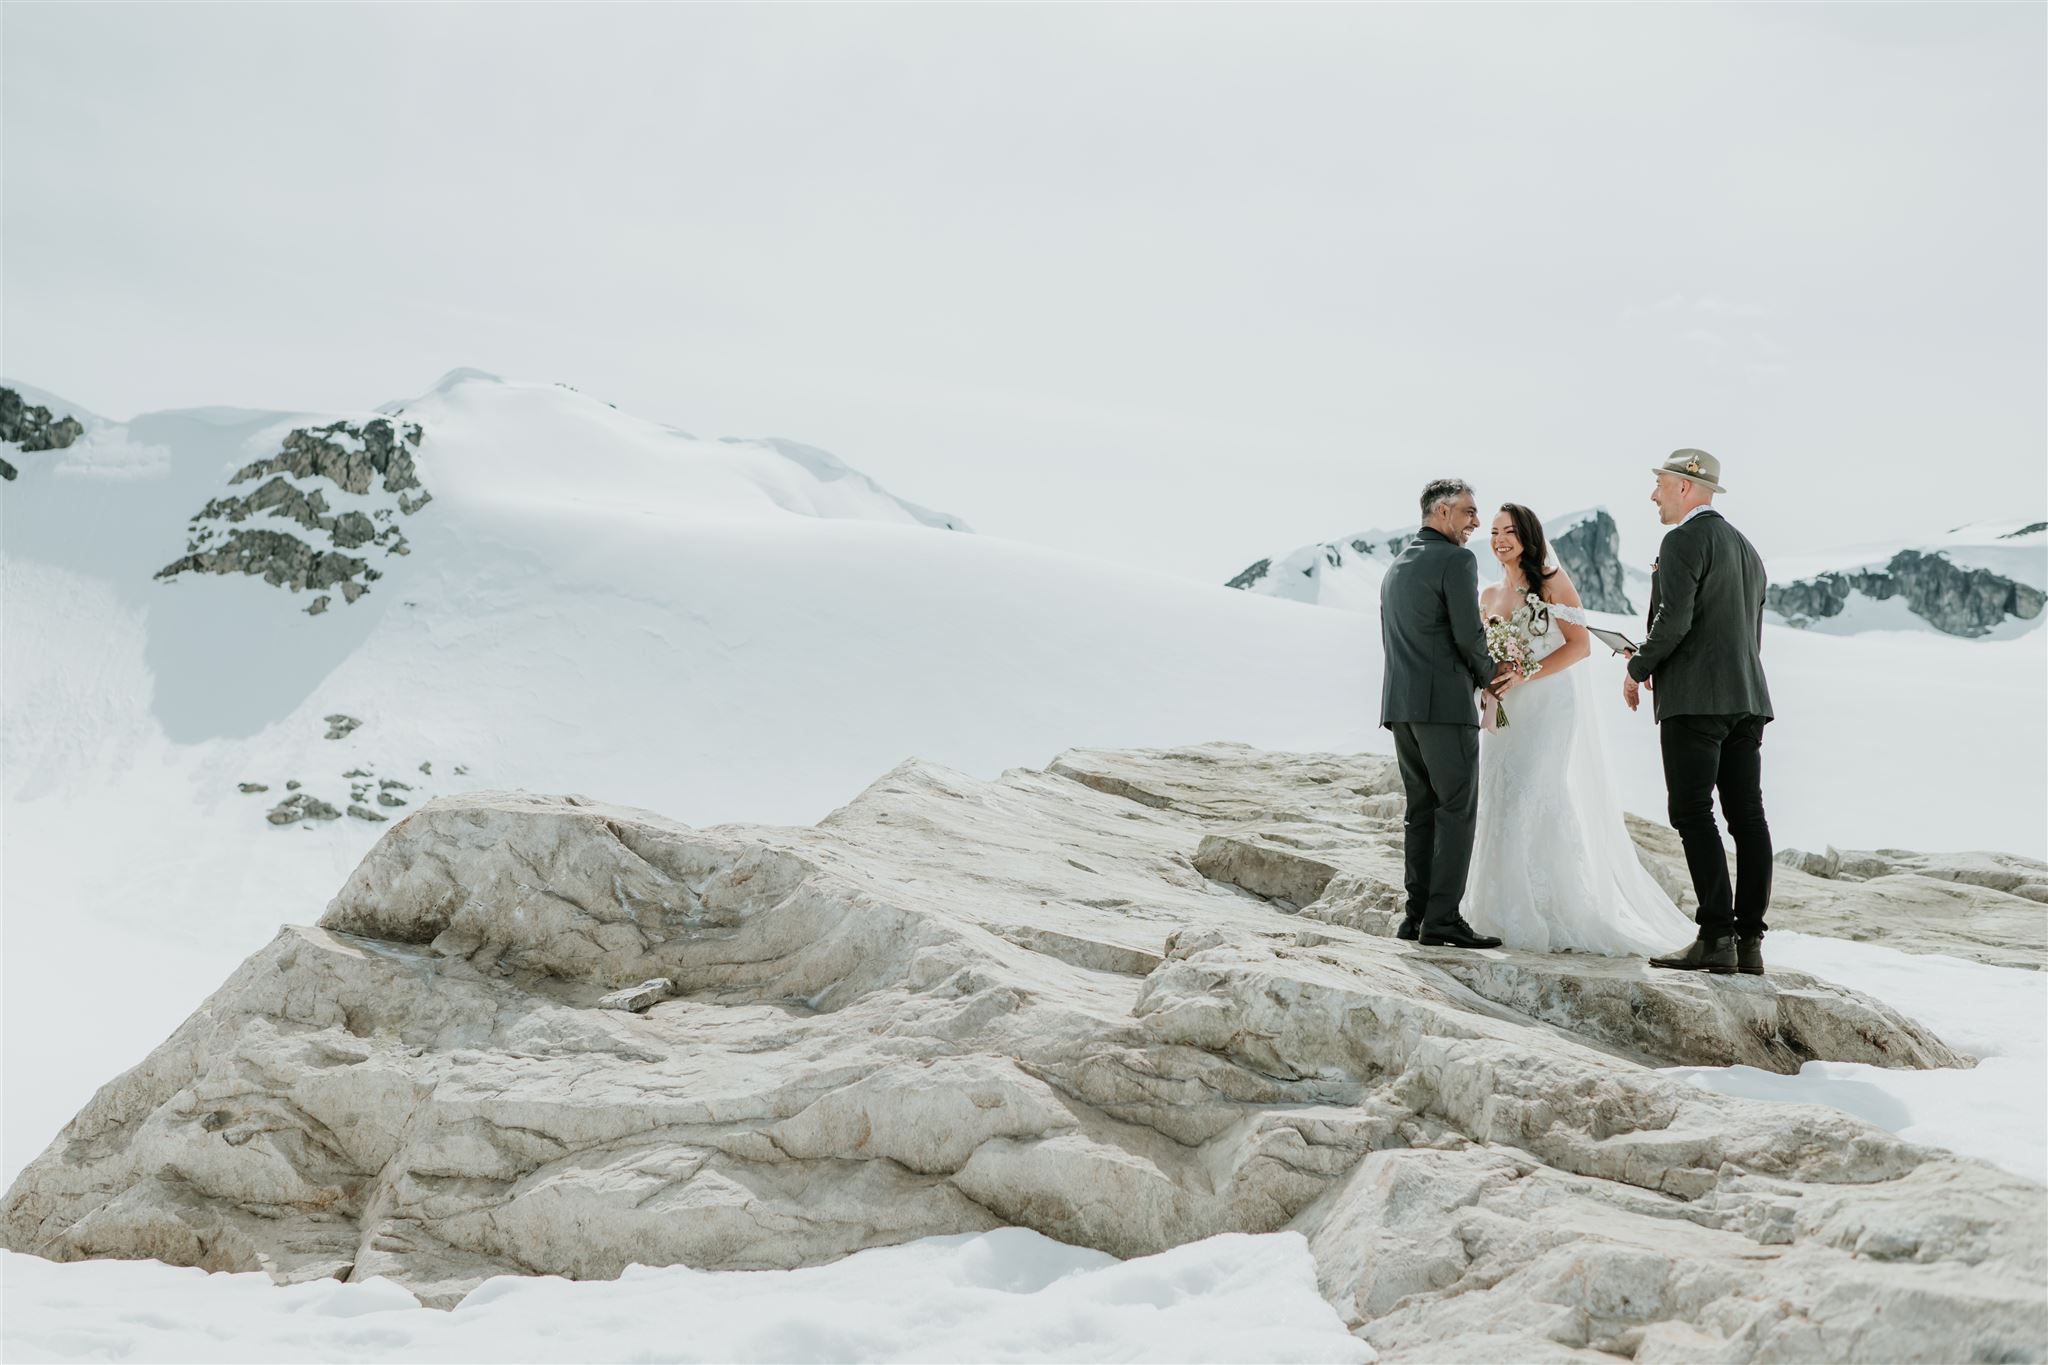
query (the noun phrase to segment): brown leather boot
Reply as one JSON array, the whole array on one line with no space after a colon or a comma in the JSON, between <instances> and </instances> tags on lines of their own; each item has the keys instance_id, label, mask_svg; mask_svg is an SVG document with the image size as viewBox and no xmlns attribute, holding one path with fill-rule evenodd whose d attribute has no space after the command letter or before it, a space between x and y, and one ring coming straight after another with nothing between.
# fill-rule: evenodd
<instances>
[{"instance_id":1,"label":"brown leather boot","mask_svg":"<svg viewBox=\"0 0 2048 1365\"><path fill-rule=\"evenodd\" d=\"M1765 971L1761 949L1762 937L1738 937L1736 942L1737 964L1739 973L1762 976Z\"/></svg>"},{"instance_id":2,"label":"brown leather boot","mask_svg":"<svg viewBox=\"0 0 2048 1365\"><path fill-rule=\"evenodd\" d=\"M1736 942L1732 935L1721 935L1710 938L1702 937L1678 953L1650 959L1649 966L1674 970L1701 970L1716 974L1734 974L1738 969Z\"/></svg>"}]
</instances>

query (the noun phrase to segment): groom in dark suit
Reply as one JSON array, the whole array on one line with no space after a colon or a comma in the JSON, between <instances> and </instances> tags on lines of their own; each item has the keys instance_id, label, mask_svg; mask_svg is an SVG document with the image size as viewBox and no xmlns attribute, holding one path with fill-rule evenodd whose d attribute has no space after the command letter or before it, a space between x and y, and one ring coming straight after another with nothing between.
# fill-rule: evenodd
<instances>
[{"instance_id":1,"label":"groom in dark suit","mask_svg":"<svg viewBox=\"0 0 2048 1365\"><path fill-rule=\"evenodd\" d=\"M1380 587L1384 661L1381 724L1392 731L1406 798L1404 845L1406 912L1397 936L1431 945L1494 949L1502 940L1477 933L1459 914L1473 847L1478 789L1478 718L1475 693L1493 685L1497 673L1479 613L1476 558L1464 545L1479 524L1474 491L1463 481L1443 479L1428 484L1421 495L1423 526L1391 565Z\"/></svg>"},{"instance_id":2,"label":"groom in dark suit","mask_svg":"<svg viewBox=\"0 0 2048 1365\"><path fill-rule=\"evenodd\" d=\"M1760 656L1766 577L1760 557L1747 539L1711 506L1715 494L1723 491L1719 461L1702 450L1680 449L1659 469L1652 498L1668 531L1653 569L1647 639L1629 658L1623 700L1634 711L1641 686L1652 689L1672 824L1679 834L1699 902L1696 942L1650 964L1655 967L1762 975L1761 945L1772 882L1773 850L1760 789L1760 748L1763 731L1773 714ZM1736 850L1736 878L1732 888L1712 806L1716 791Z\"/></svg>"}]
</instances>

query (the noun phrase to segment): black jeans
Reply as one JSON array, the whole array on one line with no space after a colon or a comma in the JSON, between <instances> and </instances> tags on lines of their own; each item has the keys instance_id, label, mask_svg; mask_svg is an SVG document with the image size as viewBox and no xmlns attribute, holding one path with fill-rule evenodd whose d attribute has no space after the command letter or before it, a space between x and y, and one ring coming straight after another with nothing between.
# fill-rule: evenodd
<instances>
[{"instance_id":1,"label":"black jeans","mask_svg":"<svg viewBox=\"0 0 2048 1365\"><path fill-rule=\"evenodd\" d=\"M1749 715L1683 715L1664 718L1660 724L1660 743L1669 799L1669 818L1680 837L1699 903L1696 919L1700 937L1763 935L1773 876L1773 849L1760 791L1760 745L1767 718ZM1713 798L1716 791L1736 850L1736 877L1731 891L1725 852L1714 819Z\"/></svg>"},{"instance_id":2,"label":"black jeans","mask_svg":"<svg viewBox=\"0 0 2048 1365\"><path fill-rule=\"evenodd\" d=\"M1447 927L1457 919L1467 880L1474 838L1478 789L1478 730L1472 725L1396 721L1391 727L1406 798L1404 825L1404 879L1407 896L1407 917L1428 928Z\"/></svg>"}]
</instances>

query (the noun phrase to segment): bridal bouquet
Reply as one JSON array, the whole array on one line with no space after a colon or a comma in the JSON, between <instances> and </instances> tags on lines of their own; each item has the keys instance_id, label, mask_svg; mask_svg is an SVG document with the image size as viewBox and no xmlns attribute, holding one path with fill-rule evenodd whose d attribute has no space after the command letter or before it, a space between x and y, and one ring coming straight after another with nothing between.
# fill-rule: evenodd
<instances>
[{"instance_id":1,"label":"bridal bouquet","mask_svg":"<svg viewBox=\"0 0 2048 1365\"><path fill-rule=\"evenodd\" d=\"M1512 666L1525 678L1532 676L1541 668L1540 662L1532 656L1530 639L1513 621L1496 615L1488 617L1485 624L1487 647L1495 662ZM1496 730L1506 728L1509 722L1504 705L1489 691L1483 703L1485 729Z\"/></svg>"}]
</instances>

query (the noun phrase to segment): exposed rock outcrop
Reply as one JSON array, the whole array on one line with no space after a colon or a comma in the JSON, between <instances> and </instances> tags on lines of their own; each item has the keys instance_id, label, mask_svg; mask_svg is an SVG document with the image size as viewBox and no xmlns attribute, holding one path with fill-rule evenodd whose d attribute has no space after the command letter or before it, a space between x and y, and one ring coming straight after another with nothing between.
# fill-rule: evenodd
<instances>
[{"instance_id":1,"label":"exposed rock outcrop","mask_svg":"<svg viewBox=\"0 0 2048 1365\"><path fill-rule=\"evenodd\" d=\"M1766 587L1766 605L1792 626L1807 626L1842 614L1856 594L1880 602L1900 597L1911 612L1947 634L1968 637L1982 636L2009 619L2032 620L2040 616L2048 597L2039 587L2007 577L1990 569L1955 563L1943 553L1904 549L1882 566L1825 573L1812 578Z\"/></svg>"},{"instance_id":2,"label":"exposed rock outcrop","mask_svg":"<svg viewBox=\"0 0 2048 1365\"><path fill-rule=\"evenodd\" d=\"M422 439L422 427L379 418L357 425L341 421L290 431L277 454L245 465L229 479L231 487L262 479L253 491L213 498L192 519L186 554L157 572L156 578L173 579L184 572L237 573L257 577L274 586L321 593L306 610L311 615L323 615L333 598L323 590L338 590L345 604L355 602L383 575L365 556L380 549L385 557L408 555L410 548L398 522L421 509L431 497L419 482L414 454ZM296 525L297 532L242 524L257 516ZM329 493L354 505L334 506Z\"/></svg>"},{"instance_id":3,"label":"exposed rock outcrop","mask_svg":"<svg viewBox=\"0 0 2048 1365\"><path fill-rule=\"evenodd\" d=\"M2040 889L2048 880L2048 863L2004 853L1917 854L1899 850L1814 854L1782 849L1774 879L1770 923L1776 927L1884 945L1910 952L1947 954L2000 966L2048 970L2048 908ZM1669 827L1630 816L1629 827L1645 865L1688 914L1697 906L1678 837Z\"/></svg>"},{"instance_id":4,"label":"exposed rock outcrop","mask_svg":"<svg viewBox=\"0 0 2048 1365\"><path fill-rule=\"evenodd\" d=\"M328 803L308 793L300 792L280 802L269 811L266 818L273 825L286 825L338 819L342 813Z\"/></svg>"},{"instance_id":5,"label":"exposed rock outcrop","mask_svg":"<svg viewBox=\"0 0 2048 1365\"><path fill-rule=\"evenodd\" d=\"M73 416L56 417L46 406L28 404L15 389L0 386L0 443L16 444L24 452L31 453L67 448L83 434L84 426Z\"/></svg>"},{"instance_id":6,"label":"exposed rock outcrop","mask_svg":"<svg viewBox=\"0 0 2048 1365\"><path fill-rule=\"evenodd\" d=\"M495 1272L612 1276L633 1262L752 1268L816 1263L870 1245L1013 1223L1125 1256L1228 1230L1301 1229L1316 1249L1323 1291L1386 1359L1560 1359L1591 1351L1653 1359L2039 1359L2048 1330L2037 1187L1984 1164L1908 1144L1843 1113L1717 1096L1644 1064L1741 1058L1783 1071L1812 1056L1920 1067L1968 1062L1881 1002L1797 974L1726 980L1652 974L1640 964L1424 949L1369 931L1374 863L1399 836L1396 780L1384 759L1272 755L1223 744L1167 753L1079 753L990 783L910 762L812 829L686 828L647 813L579 799L497 794L435 800L388 830L313 927L284 928L143 1063L106 1086L0 1202L0 1241L57 1258L139 1255L294 1279L388 1275L443 1305Z\"/></svg>"},{"instance_id":7,"label":"exposed rock outcrop","mask_svg":"<svg viewBox=\"0 0 2048 1365\"><path fill-rule=\"evenodd\" d=\"M0 387L0 444L14 444L25 454L70 447L84 432L83 424L71 416L56 417L46 406L28 404L17 391L10 387ZM6 459L0 459L0 478L11 482L18 477L18 468Z\"/></svg>"},{"instance_id":8,"label":"exposed rock outcrop","mask_svg":"<svg viewBox=\"0 0 2048 1365\"><path fill-rule=\"evenodd\" d=\"M1635 609L1627 595L1624 569L1620 560L1618 528L1611 515L1604 508L1561 522L1556 529L1546 528L1557 561L1570 575L1586 609L1615 614L1631 614Z\"/></svg>"},{"instance_id":9,"label":"exposed rock outcrop","mask_svg":"<svg viewBox=\"0 0 2048 1365\"><path fill-rule=\"evenodd\" d=\"M2048 864L2017 855L1983 852L1926 854L1907 850L1843 851L1829 847L1820 855L1792 848L1778 851L1778 862L1826 880L1857 882L1908 875L1993 889L2048 905Z\"/></svg>"},{"instance_id":10,"label":"exposed rock outcrop","mask_svg":"<svg viewBox=\"0 0 2048 1365\"><path fill-rule=\"evenodd\" d=\"M1224 586L1236 589L1249 589L1263 581L1271 570L1272 562L1271 558L1261 558L1228 580Z\"/></svg>"},{"instance_id":11,"label":"exposed rock outcrop","mask_svg":"<svg viewBox=\"0 0 2048 1365\"><path fill-rule=\"evenodd\" d=\"M322 427L295 429L286 436L277 455L247 464L229 482L238 484L267 475L288 474L296 478L323 478L350 494L368 494L375 483L392 493L421 488L412 453L420 444L423 430L416 422L396 429L388 419L377 418L358 426L339 420Z\"/></svg>"}]
</instances>

